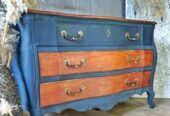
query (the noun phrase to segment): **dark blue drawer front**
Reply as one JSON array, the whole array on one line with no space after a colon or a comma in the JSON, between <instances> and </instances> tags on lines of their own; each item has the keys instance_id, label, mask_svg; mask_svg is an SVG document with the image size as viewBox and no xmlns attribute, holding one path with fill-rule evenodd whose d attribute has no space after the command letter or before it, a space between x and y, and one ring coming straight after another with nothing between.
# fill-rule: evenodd
<instances>
[{"instance_id":1,"label":"dark blue drawer front","mask_svg":"<svg viewBox=\"0 0 170 116\"><path fill-rule=\"evenodd\" d=\"M143 28L143 32L144 32L143 36L144 40L143 41L145 45L150 45L152 41L153 44L153 37L154 39L153 35L154 36L153 32L154 28L154 25L144 25Z\"/></svg>"},{"instance_id":2,"label":"dark blue drawer front","mask_svg":"<svg viewBox=\"0 0 170 116\"><path fill-rule=\"evenodd\" d=\"M35 29L36 43L39 46L59 46L66 47L93 46L110 46L117 45L121 46L138 45L151 45L152 43L153 27L146 28L146 26L144 29L142 24L112 24L92 23L77 23L71 22L71 23L66 21L60 22L53 20L55 21L36 21L35 25ZM77 35L78 31L82 31L83 35L82 40L76 41L71 41L64 38L61 34L62 31L66 31L68 36L73 37L77 37ZM132 38L135 37L135 33L139 33L140 37L135 41L134 41L127 39L125 35L127 33L129 33Z\"/></svg>"}]
</instances>

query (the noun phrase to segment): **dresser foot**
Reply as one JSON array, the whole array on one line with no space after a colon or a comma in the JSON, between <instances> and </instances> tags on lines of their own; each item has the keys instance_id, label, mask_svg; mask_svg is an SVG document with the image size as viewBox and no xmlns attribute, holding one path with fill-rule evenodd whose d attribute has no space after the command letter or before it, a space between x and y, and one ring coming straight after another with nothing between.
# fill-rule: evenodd
<instances>
[{"instance_id":1,"label":"dresser foot","mask_svg":"<svg viewBox=\"0 0 170 116\"><path fill-rule=\"evenodd\" d=\"M148 91L147 94L148 94L148 98L147 101L150 109L154 109L155 106L154 99L155 94L154 91Z\"/></svg>"}]
</instances>

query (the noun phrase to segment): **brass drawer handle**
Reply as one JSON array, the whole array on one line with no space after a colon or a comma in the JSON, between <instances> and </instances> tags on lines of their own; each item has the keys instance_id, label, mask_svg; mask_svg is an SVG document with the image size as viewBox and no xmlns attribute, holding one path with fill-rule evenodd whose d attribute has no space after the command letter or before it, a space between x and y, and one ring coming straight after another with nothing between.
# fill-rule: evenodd
<instances>
[{"instance_id":1,"label":"brass drawer handle","mask_svg":"<svg viewBox=\"0 0 170 116\"><path fill-rule=\"evenodd\" d=\"M66 30L62 30L61 33L61 35L64 39L72 41L78 41L82 40L84 35L83 31L79 31L78 30L77 35L78 36L74 37L69 36Z\"/></svg>"},{"instance_id":2,"label":"brass drawer handle","mask_svg":"<svg viewBox=\"0 0 170 116\"><path fill-rule=\"evenodd\" d=\"M132 87L137 86L139 80L138 79L137 77L133 82L131 82L127 79L125 80L125 84L128 86L134 86Z\"/></svg>"},{"instance_id":3,"label":"brass drawer handle","mask_svg":"<svg viewBox=\"0 0 170 116\"><path fill-rule=\"evenodd\" d=\"M135 64L140 62L141 60L141 56L137 56L135 60L132 60L131 56L127 56L129 57L127 58L129 63L135 63Z\"/></svg>"},{"instance_id":4,"label":"brass drawer handle","mask_svg":"<svg viewBox=\"0 0 170 116\"><path fill-rule=\"evenodd\" d=\"M81 85L79 89L79 91L71 92L70 88L66 88L65 90L65 94L69 96L77 96L81 94L85 91L86 87L83 85Z\"/></svg>"},{"instance_id":5,"label":"brass drawer handle","mask_svg":"<svg viewBox=\"0 0 170 116\"><path fill-rule=\"evenodd\" d=\"M71 61L67 59L63 61L65 62L64 63L67 67L72 68L79 68L83 66L87 61L85 58L81 58L80 60L80 64L76 65L74 65L70 64Z\"/></svg>"},{"instance_id":6,"label":"brass drawer handle","mask_svg":"<svg viewBox=\"0 0 170 116\"><path fill-rule=\"evenodd\" d=\"M133 41L135 41L139 39L140 38L140 34L138 33L135 34L135 37L131 37L131 35L127 32L126 34L125 32L125 37L130 40Z\"/></svg>"}]
</instances>

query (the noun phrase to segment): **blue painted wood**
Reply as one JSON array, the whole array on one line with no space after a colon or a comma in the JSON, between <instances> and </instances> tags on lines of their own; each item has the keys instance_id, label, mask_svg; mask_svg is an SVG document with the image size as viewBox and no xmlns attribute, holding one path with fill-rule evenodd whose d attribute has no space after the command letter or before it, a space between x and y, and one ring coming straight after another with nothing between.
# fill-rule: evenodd
<instances>
[{"instance_id":1,"label":"blue painted wood","mask_svg":"<svg viewBox=\"0 0 170 116\"><path fill-rule=\"evenodd\" d=\"M33 22L24 22L26 23L19 22L18 24L19 30L20 28L22 33L21 35L20 42L18 45L19 49L17 54L18 54L19 58L18 56L19 63L18 63L20 67L20 71L22 71L22 76L24 80L26 88L27 95L27 99L25 104L21 104L24 106L27 106L27 103L29 107L26 109L24 110L28 110L31 114L31 115L35 116L39 116L40 115L39 98L39 77L38 79L39 75L37 68L38 70L38 59L37 55L36 48L33 43L35 43L33 39L33 33L32 33L34 30ZM15 69L15 65L14 64L13 69ZM22 91L21 93L21 98L22 96Z\"/></svg>"},{"instance_id":2,"label":"blue painted wood","mask_svg":"<svg viewBox=\"0 0 170 116\"><path fill-rule=\"evenodd\" d=\"M26 82L25 82L21 68L20 62L19 59L20 55L19 53L20 49L19 51L19 46L17 46L14 52L14 55L12 61L11 66L10 68L13 75L14 80L15 78L16 85L18 88L19 93L21 101L21 104L24 111L27 111L29 109L29 105L28 94L26 87ZM23 29L22 27L20 29L21 35L21 37L23 33Z\"/></svg>"},{"instance_id":3,"label":"blue painted wood","mask_svg":"<svg viewBox=\"0 0 170 116\"><path fill-rule=\"evenodd\" d=\"M123 22L106 21L105 23L101 22L99 25L99 22L94 20L89 21L84 19L84 20L76 18L75 20L72 20L72 18L60 17L51 17L50 20L45 17L41 16L40 18L36 16L35 29L37 30L35 30L37 41L36 45L41 46L48 46L69 47L75 47L84 46L88 47L93 46L93 47L98 46L123 46L144 45L142 44L148 45L152 45L152 37L146 36L143 37L143 34L147 34L152 36L154 26L152 25L147 26L146 30L142 24L128 23ZM77 36L77 32L81 30L82 31L84 32L84 36L82 40L80 41L69 41L65 39L61 36L61 32L62 30L66 30L69 36ZM135 34L138 33L140 34L140 39L136 40L138 41L134 41L128 40L125 36L126 31L127 32L133 37L135 37ZM108 38L106 35L107 30L110 30L111 34L112 35ZM49 26L48 31L46 29L47 25Z\"/></svg>"},{"instance_id":4,"label":"blue painted wood","mask_svg":"<svg viewBox=\"0 0 170 116\"><path fill-rule=\"evenodd\" d=\"M60 76L52 76L47 78L45 77L40 79L40 82L43 83L51 82L56 81L70 80L73 79L88 78L90 77L91 78L99 77L108 76L121 74L125 73L136 72L151 71L152 71L153 67L145 67L143 68L136 68L130 69L116 70L112 71L98 72L83 73L79 74L72 74Z\"/></svg>"},{"instance_id":5,"label":"blue painted wood","mask_svg":"<svg viewBox=\"0 0 170 116\"><path fill-rule=\"evenodd\" d=\"M53 111L60 112L68 108L71 108L80 111L84 111L88 109L97 107L101 109L106 110L110 109L119 102L124 101L134 94L140 94L144 92L148 92L148 103L152 109L154 107L153 98L154 97L153 86L154 72L155 70L157 57L156 48L153 41L153 33L154 25L150 24L137 23L117 21L107 20L88 19L74 18L68 18L60 16L39 15L35 14L28 14L24 15L20 22L18 23L17 27L21 33L20 41L17 45L17 48L12 62L11 69L14 75L16 81L19 88L18 89L20 94L22 106L24 110L28 110L31 114L31 116L39 116L47 112ZM138 68L116 71L97 73L78 74L72 75L66 75L62 77L50 77L47 79L40 79L39 70L38 52L45 52L78 51L97 51L105 50L103 51L116 50L125 50L127 49L131 50L140 49L154 49L154 63L153 67ZM145 70L152 70L151 86L147 88L132 90L124 92L110 96L100 97L91 99L87 99L78 101L74 101L62 104L41 109L40 107L39 84L43 82L49 82L53 81L66 80L72 76L72 79L77 78L82 78L99 76L120 74L122 73L138 71L142 71ZM87 28L91 29L90 25L92 24L93 29L92 29L85 41L79 44L72 43L62 39L57 35L57 26L59 27L58 29L68 28L73 35L80 28L84 29L85 33ZM134 44L129 43L126 39L122 39L120 35L122 31L119 32L115 30L118 28L124 30L123 27L118 27L124 25L125 29L132 30L132 32L139 31L142 35L142 39ZM99 34L107 28L113 29L116 33L113 32L114 34L110 40L103 35L100 35L104 38L98 38L101 37L92 33L96 29L97 34ZM77 25L72 31L71 26L63 26L64 22L69 22L69 25ZM41 21L49 25L42 25ZM91 33L93 36L95 38L90 38Z\"/></svg>"},{"instance_id":6,"label":"blue painted wood","mask_svg":"<svg viewBox=\"0 0 170 116\"><path fill-rule=\"evenodd\" d=\"M147 101L148 103L150 108L153 109L155 106L154 100L154 96L155 94L153 89L154 77L155 72L157 63L157 51L156 46L153 40L153 44L154 50L153 48L154 52L154 62L152 70L152 75L150 88L148 92L147 91L148 97Z\"/></svg>"},{"instance_id":7,"label":"blue painted wood","mask_svg":"<svg viewBox=\"0 0 170 116\"><path fill-rule=\"evenodd\" d=\"M44 47L45 46L41 47L36 48L38 49L38 52L64 52L79 51L93 51L94 49L98 51L106 51L121 50L143 50L154 49L153 45L147 45L143 46L108 46L110 47L106 46L100 47L102 46L96 47L91 46L87 47L79 47L79 49L76 48L78 47L54 47L56 46Z\"/></svg>"}]
</instances>

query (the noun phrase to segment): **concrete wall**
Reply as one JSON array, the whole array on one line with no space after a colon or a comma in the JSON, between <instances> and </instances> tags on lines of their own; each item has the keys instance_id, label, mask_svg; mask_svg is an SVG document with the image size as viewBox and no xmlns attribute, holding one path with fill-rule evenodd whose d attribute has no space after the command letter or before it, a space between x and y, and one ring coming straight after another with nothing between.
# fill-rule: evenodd
<instances>
[{"instance_id":1,"label":"concrete wall","mask_svg":"<svg viewBox=\"0 0 170 116\"><path fill-rule=\"evenodd\" d=\"M156 71L154 86L155 91L156 93L156 97L161 98L170 98L170 0L127 0L127 6L126 13L127 18L134 19L138 19L155 21L159 24L157 24L155 30L154 39L157 47L158 53L158 63Z\"/></svg>"}]
</instances>

